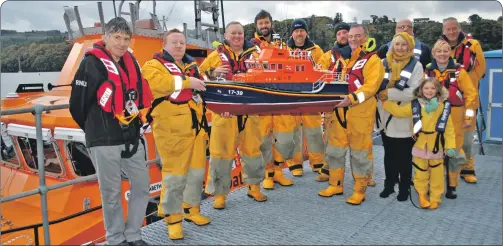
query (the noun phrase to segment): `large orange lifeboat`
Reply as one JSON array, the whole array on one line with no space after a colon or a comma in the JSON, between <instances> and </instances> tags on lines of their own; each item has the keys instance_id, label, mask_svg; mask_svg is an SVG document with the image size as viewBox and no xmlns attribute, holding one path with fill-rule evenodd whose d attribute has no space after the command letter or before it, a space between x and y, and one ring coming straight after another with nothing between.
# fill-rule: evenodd
<instances>
[{"instance_id":1,"label":"large orange lifeboat","mask_svg":"<svg viewBox=\"0 0 503 246\"><path fill-rule=\"evenodd\" d=\"M43 84L20 84L17 90L2 99L1 134L1 151L0 170L1 190L0 245L37 245L45 242L42 211L45 207L41 201L41 196L36 193L40 185L39 166L43 164L45 183L49 190L47 194L47 212L49 224L50 245L78 245L105 241L105 234L101 206L101 200L98 183L93 176L96 172L85 145L84 133L73 120L67 108L63 106L68 104L71 90L69 86L86 50L102 37L104 24L101 3L97 3L101 21L90 27L84 27L78 14L78 8L65 8L65 20L73 47L55 83L46 90ZM133 29L133 34L130 48L141 65L162 49L162 36L164 32L155 14L155 7L150 19L140 20L135 14L139 8L138 3L130 5L130 22ZM149 127L143 134L146 140L147 158L150 163L150 199L145 216L144 225L162 219L156 216L161 186L161 175L160 164L157 158L154 139ZM209 33L212 28L207 30L183 30L187 37L187 52L193 56L200 62L213 50L212 42L221 39L221 33ZM42 135L44 162L39 164L37 157L36 119L32 113L5 115L8 111L31 108L36 105L64 107L42 113ZM232 191L243 186L239 156L237 156L233 174ZM127 172L123 172L122 189L122 200L124 215L127 216L127 204L129 192L129 184ZM200 1L196 1L196 15L201 14ZM28 197L21 194L31 191L36 191ZM118 12L123 13L119 7Z\"/></svg>"},{"instance_id":2,"label":"large orange lifeboat","mask_svg":"<svg viewBox=\"0 0 503 246\"><path fill-rule=\"evenodd\" d=\"M215 81L208 81L206 90L203 94L209 109L218 113L229 112L234 115L251 114L279 114L298 113L331 112L336 104L342 100L342 96L348 94L347 75L320 69L314 62L309 51L295 50L290 50L283 46L278 36L274 36L274 43L261 49L257 58L252 57L245 61L247 72L233 75L232 80L226 80L218 77Z\"/></svg>"}]
</instances>

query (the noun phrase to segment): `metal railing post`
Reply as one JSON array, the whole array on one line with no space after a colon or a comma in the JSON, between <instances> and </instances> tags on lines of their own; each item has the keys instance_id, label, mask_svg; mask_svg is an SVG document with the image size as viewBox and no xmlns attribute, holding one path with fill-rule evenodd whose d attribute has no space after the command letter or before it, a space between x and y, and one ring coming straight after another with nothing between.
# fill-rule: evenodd
<instances>
[{"instance_id":1,"label":"metal railing post","mask_svg":"<svg viewBox=\"0 0 503 246\"><path fill-rule=\"evenodd\" d=\"M42 219L44 234L44 245L50 245L50 236L48 215L47 194L48 190L46 184L45 176L44 153L42 134L42 114L45 108L41 105L38 104L34 106L36 125L36 132L37 154L39 178L39 191L41 195L41 199Z\"/></svg>"}]
</instances>

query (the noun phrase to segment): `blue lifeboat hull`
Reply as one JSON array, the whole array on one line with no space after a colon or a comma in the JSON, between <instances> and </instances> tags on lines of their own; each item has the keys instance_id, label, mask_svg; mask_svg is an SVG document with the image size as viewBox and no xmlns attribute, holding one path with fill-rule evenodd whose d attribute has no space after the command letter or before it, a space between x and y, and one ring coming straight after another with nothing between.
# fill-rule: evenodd
<instances>
[{"instance_id":1,"label":"blue lifeboat hull","mask_svg":"<svg viewBox=\"0 0 503 246\"><path fill-rule=\"evenodd\" d=\"M343 96L348 94L348 87L347 83L274 83L243 83L231 81L206 81L206 90L203 94L203 98L211 111L218 113L228 112L234 115L255 114L286 114L309 113L331 112L336 104L341 101Z\"/></svg>"}]
</instances>

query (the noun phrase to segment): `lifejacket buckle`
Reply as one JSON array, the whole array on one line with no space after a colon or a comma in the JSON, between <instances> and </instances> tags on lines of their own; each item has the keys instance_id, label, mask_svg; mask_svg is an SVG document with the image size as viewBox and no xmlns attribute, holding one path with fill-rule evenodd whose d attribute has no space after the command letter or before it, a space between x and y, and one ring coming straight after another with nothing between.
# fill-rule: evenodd
<instances>
[{"instance_id":1,"label":"lifejacket buckle","mask_svg":"<svg viewBox=\"0 0 503 246\"><path fill-rule=\"evenodd\" d=\"M118 120L122 128L122 125L129 126L130 123L135 119L138 114L138 113L127 116L122 115L124 114L116 114L115 116Z\"/></svg>"},{"instance_id":2,"label":"lifejacket buckle","mask_svg":"<svg viewBox=\"0 0 503 246\"><path fill-rule=\"evenodd\" d=\"M138 113L139 111L134 101L132 100L128 100L126 103L125 108L127 112L131 115L139 114Z\"/></svg>"}]
</instances>

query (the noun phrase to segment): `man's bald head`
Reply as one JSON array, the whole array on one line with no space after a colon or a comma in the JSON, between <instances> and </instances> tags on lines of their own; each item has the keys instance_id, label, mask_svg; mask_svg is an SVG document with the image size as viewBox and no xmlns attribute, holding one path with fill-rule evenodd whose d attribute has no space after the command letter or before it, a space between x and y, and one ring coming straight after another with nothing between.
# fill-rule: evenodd
<instances>
[{"instance_id":1,"label":"man's bald head","mask_svg":"<svg viewBox=\"0 0 503 246\"><path fill-rule=\"evenodd\" d=\"M411 20L407 19L402 19L404 20L399 20L396 25L395 33L406 32L411 35L414 36L413 29L413 23Z\"/></svg>"}]
</instances>

